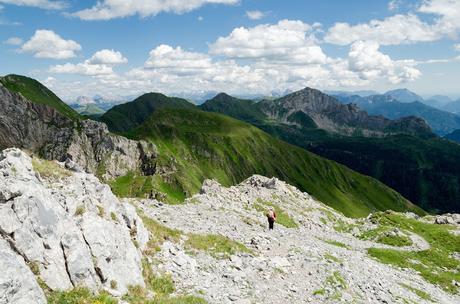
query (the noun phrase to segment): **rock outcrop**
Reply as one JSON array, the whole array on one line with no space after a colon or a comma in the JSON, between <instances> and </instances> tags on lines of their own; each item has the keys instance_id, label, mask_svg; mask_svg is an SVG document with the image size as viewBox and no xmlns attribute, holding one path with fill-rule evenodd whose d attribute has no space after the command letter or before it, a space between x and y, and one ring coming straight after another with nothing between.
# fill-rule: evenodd
<instances>
[{"instance_id":1,"label":"rock outcrop","mask_svg":"<svg viewBox=\"0 0 460 304\"><path fill-rule=\"evenodd\" d=\"M260 102L260 108L267 116L271 118L287 124L292 124L292 117L299 113L307 114L313 120L317 127L325 130L346 135L351 135L359 133L365 136L381 136L401 133L428 136L433 136L431 128L423 119L415 117L406 117L395 120L391 120L381 116L373 116L362 110L355 104L342 104L336 99L317 90L309 88L292 93L284 97L274 100L265 100Z\"/></svg>"},{"instance_id":2,"label":"rock outcrop","mask_svg":"<svg viewBox=\"0 0 460 304\"><path fill-rule=\"evenodd\" d=\"M69 158L76 162L87 171L108 179L124 175L128 172L138 170L150 175L154 173L157 154L156 148L153 144L142 141L135 141L109 133L106 124L90 120L83 120L75 121L61 114L54 109L48 106L31 102L19 94L10 91L0 84L0 149L15 147L25 149L38 154L44 158L64 161Z\"/></svg>"},{"instance_id":3,"label":"rock outcrop","mask_svg":"<svg viewBox=\"0 0 460 304\"><path fill-rule=\"evenodd\" d=\"M25 153L17 149L8 149L0 152L0 303L47 303L37 280L54 290L66 290L79 286L86 287L94 291L104 289L114 295L121 295L127 292L128 286L135 285L143 286L141 259L141 252L145 247L149 236L133 206L119 201L112 193L108 186L100 183L96 177L78 170L78 166L69 166L75 171L67 171L61 163L49 162L52 177L42 178L39 173L34 171L32 159Z\"/></svg>"}]
</instances>

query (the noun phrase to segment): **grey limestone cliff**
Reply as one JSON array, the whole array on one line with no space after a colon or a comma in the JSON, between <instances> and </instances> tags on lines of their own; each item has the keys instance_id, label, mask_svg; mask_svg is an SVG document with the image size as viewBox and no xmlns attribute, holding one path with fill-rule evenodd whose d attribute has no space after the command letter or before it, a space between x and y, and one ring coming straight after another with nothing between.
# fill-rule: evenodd
<instances>
[{"instance_id":1,"label":"grey limestone cliff","mask_svg":"<svg viewBox=\"0 0 460 304\"><path fill-rule=\"evenodd\" d=\"M119 136L110 133L105 124L90 120L80 120L76 121L68 118L52 108L45 105L34 103L26 99L21 95L10 91L0 84L0 149L16 147L28 150L45 158L63 161L69 158L76 162L87 171L108 179L123 175L130 171L140 170L145 174L150 175L155 172L155 162L157 155L156 147L152 144L144 141L135 141Z\"/></svg>"}]
</instances>

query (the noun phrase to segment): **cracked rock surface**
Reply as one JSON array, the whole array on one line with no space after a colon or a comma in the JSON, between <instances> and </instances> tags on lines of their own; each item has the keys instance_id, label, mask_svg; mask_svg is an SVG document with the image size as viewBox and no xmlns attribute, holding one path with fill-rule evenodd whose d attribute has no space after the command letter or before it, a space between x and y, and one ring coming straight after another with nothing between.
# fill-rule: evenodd
<instances>
[{"instance_id":1,"label":"cracked rock surface","mask_svg":"<svg viewBox=\"0 0 460 304\"><path fill-rule=\"evenodd\" d=\"M0 256L0 303L45 303L43 292L37 283L38 278L52 290L67 290L77 286L84 286L94 290L104 289L115 295L125 294L129 285L144 285L141 264L141 252L148 239L148 233L136 213L133 206L121 203L112 193L107 185L101 184L97 178L92 175L81 172L71 172L58 179L45 179L33 170L32 159L25 153L17 149L7 149L0 153Z\"/></svg>"}]
</instances>

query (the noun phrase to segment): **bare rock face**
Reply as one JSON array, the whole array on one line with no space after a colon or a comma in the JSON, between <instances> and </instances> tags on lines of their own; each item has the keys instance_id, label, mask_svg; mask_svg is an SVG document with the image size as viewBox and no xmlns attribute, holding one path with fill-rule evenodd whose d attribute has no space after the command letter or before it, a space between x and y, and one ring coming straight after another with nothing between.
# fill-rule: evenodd
<instances>
[{"instance_id":1,"label":"bare rock face","mask_svg":"<svg viewBox=\"0 0 460 304\"><path fill-rule=\"evenodd\" d=\"M148 240L148 233L132 206L126 203L122 204L112 193L107 185L101 184L95 176L82 172L62 171L66 174L58 178L42 178L33 169L31 157L17 149L7 149L0 153L0 257L0 303L45 303L43 293L34 278L40 278L51 290L67 290L77 286L83 286L93 290L105 289L114 295L126 294L129 285L144 285L141 263L141 252ZM33 275L26 264L35 271Z\"/></svg>"},{"instance_id":2,"label":"bare rock face","mask_svg":"<svg viewBox=\"0 0 460 304\"><path fill-rule=\"evenodd\" d=\"M155 174L157 151L153 144L142 141L135 141L109 133L106 124L90 120L73 121L55 110L45 105L32 103L19 94L11 92L0 84L0 149L15 147L25 149L39 154L44 158L64 161L69 158L76 162L88 172L96 174L108 179L123 175L132 170L140 170L147 175Z\"/></svg>"},{"instance_id":3,"label":"bare rock face","mask_svg":"<svg viewBox=\"0 0 460 304\"><path fill-rule=\"evenodd\" d=\"M0 244L0 303L3 304L13 303L20 304L27 304L32 303L43 304L47 303L43 292L36 281L34 275L27 265L22 257L16 254L5 240L1 239Z\"/></svg>"}]
</instances>

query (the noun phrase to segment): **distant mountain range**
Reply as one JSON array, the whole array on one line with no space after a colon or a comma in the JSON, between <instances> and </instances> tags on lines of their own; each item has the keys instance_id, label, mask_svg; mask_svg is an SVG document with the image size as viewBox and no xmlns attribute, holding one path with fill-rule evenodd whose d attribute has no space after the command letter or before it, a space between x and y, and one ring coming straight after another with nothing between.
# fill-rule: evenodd
<instances>
[{"instance_id":1,"label":"distant mountain range","mask_svg":"<svg viewBox=\"0 0 460 304\"><path fill-rule=\"evenodd\" d=\"M96 95L92 97L86 96L80 96L76 98L75 102L70 102L69 105L80 114L83 115L92 117L92 116L96 117L101 115L116 105L124 103L132 100L136 96L127 96L107 97L99 95Z\"/></svg>"},{"instance_id":2,"label":"distant mountain range","mask_svg":"<svg viewBox=\"0 0 460 304\"><path fill-rule=\"evenodd\" d=\"M404 98L405 102L402 102L390 94L387 93L382 95L374 95L366 97L361 97L356 95L352 96L347 96L339 95L335 97L344 104L355 104L362 109L373 115L382 115L389 118L394 119L410 116L415 116L423 118L428 123L435 133L442 136L460 128L460 117L452 113L437 109L419 101L410 101L418 95L407 94ZM394 96L402 96L402 94L397 94Z\"/></svg>"},{"instance_id":3,"label":"distant mountain range","mask_svg":"<svg viewBox=\"0 0 460 304\"><path fill-rule=\"evenodd\" d=\"M246 100L240 100L225 94L220 94L200 107L204 110L220 112L224 110L232 112L226 114L246 121L255 122L262 121L268 118L280 123L308 128L318 128L334 133L347 136L354 135L369 137L375 136L380 137L390 134L409 134L421 136L431 136L431 129L423 120L415 117L405 117L394 121L381 116L371 116L354 105L342 105L336 99L317 90L306 88L277 99L271 100L266 99L256 103Z\"/></svg>"}]
</instances>

